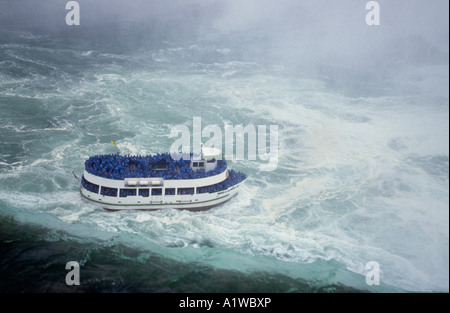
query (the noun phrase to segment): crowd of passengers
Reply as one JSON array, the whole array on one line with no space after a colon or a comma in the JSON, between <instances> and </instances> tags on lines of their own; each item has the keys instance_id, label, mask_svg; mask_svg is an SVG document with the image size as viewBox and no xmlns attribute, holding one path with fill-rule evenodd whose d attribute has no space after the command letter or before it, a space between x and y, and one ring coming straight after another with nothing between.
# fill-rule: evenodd
<instances>
[{"instance_id":1,"label":"crowd of passengers","mask_svg":"<svg viewBox=\"0 0 450 313\"><path fill-rule=\"evenodd\" d=\"M90 157L85 163L85 167L86 171L94 175L110 179L121 180L125 178L143 177L161 177L164 179L194 179L212 176L216 175L222 172L226 169L227 165L225 160L217 160L217 166L214 170L206 171L202 169L194 170L190 167L190 159L184 160L185 159L174 160L169 153L164 153L151 156L136 156L112 154L108 155L98 155Z\"/></svg>"}]
</instances>

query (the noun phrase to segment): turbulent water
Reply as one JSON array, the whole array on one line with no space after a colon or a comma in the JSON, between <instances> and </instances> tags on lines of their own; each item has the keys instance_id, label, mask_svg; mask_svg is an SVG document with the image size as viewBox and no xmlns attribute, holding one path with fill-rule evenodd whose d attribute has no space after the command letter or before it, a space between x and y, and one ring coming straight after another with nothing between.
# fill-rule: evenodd
<instances>
[{"instance_id":1,"label":"turbulent water","mask_svg":"<svg viewBox=\"0 0 450 313\"><path fill-rule=\"evenodd\" d=\"M449 273L449 159L448 62L421 62L388 72L382 83L360 73L348 73L338 66L313 72L287 65L273 57L266 63L258 44L265 36L242 38L230 33L219 38L212 36L186 40L162 39L153 45L121 46L113 40L95 41L30 31L3 29L0 36L0 291L62 291L237 292L366 291L448 291ZM122 153L142 154L168 151L175 138L170 137L170 128L181 123L192 128L193 117L201 117L203 127L213 123L223 130L225 125L279 125L279 161L275 171L260 171L265 160L228 162L232 168L246 173L248 177L237 196L225 204L204 212L170 210L109 212L81 200L78 183L71 171L81 176L85 160L91 155L116 152L110 141L115 140ZM81 283L79 287L65 285L65 263L76 260L81 266ZM366 263L376 261L380 268L380 286L366 285Z\"/></svg>"}]
</instances>

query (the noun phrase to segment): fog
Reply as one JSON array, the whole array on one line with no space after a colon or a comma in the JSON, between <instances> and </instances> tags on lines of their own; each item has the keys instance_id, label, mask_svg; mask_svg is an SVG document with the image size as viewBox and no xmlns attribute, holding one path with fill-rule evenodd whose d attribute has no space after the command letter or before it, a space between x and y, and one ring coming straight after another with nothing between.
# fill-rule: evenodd
<instances>
[{"instance_id":1,"label":"fog","mask_svg":"<svg viewBox=\"0 0 450 313\"><path fill-rule=\"evenodd\" d=\"M113 35L117 38L125 37L129 39L132 30L145 29L149 40L155 40L155 34L173 40L193 40L230 35L234 35L243 39L256 36L260 37L259 43L265 47L271 47L266 56L284 56L288 58L305 55L309 59L334 56L336 61L355 56L359 59L375 59L382 54L395 58L400 53L415 48L408 56L417 58L422 54L426 61L442 61L443 55L439 56L438 60L432 60L442 52L448 54L449 35L448 30L448 1L442 0L425 1L421 0L379 1L381 26L368 26L364 20L369 11L364 7L368 1L346 0L342 1L322 0L315 1L283 0L279 1L267 0L224 1L178 0L163 1L159 0L136 0L129 2L114 0L79 0L81 25L73 27L65 25L65 15L69 12L65 8L66 0L42 0L38 1L26 0L0 0L1 29L18 29L50 34L63 33L68 35L101 36ZM143 42L147 38L139 37Z\"/></svg>"},{"instance_id":2,"label":"fog","mask_svg":"<svg viewBox=\"0 0 450 313\"><path fill-rule=\"evenodd\" d=\"M151 1L137 0L127 2L116 0L80 0L80 26L68 26L65 22L67 0L38 1L24 0L14 1L0 0L0 24L3 31L19 30L46 36L58 36L71 45L76 45L78 40L91 41L93 49L106 43L110 43L110 49L125 49L129 51L144 49L156 49L165 43L191 44L203 40L216 41L219 49L223 42L233 43L233 59L256 62L263 66L281 66L297 74L313 75L330 81L330 85L345 85L347 89L361 89L361 81L380 83L399 69L403 70L413 66L448 64L449 52L449 2L444 0L378 1L380 8L380 25L370 26L366 24L366 15L370 12L366 8L367 1L346 0L342 1L322 0L281 0L210 1L192 0ZM0 42L8 42L4 32L0 32Z\"/></svg>"}]
</instances>

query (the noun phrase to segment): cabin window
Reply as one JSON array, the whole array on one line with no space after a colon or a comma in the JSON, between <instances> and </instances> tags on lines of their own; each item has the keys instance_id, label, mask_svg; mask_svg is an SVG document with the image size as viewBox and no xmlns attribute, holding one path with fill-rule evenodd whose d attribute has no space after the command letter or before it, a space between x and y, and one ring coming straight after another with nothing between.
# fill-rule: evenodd
<instances>
[{"instance_id":1,"label":"cabin window","mask_svg":"<svg viewBox=\"0 0 450 313\"><path fill-rule=\"evenodd\" d=\"M194 194L194 188L178 188L177 190L177 194L180 195L190 195Z\"/></svg>"},{"instance_id":2,"label":"cabin window","mask_svg":"<svg viewBox=\"0 0 450 313\"><path fill-rule=\"evenodd\" d=\"M136 190L135 188L129 189L131 188L127 188L125 189L120 189L120 197L135 196L136 196Z\"/></svg>"},{"instance_id":3,"label":"cabin window","mask_svg":"<svg viewBox=\"0 0 450 313\"><path fill-rule=\"evenodd\" d=\"M211 185L207 186L197 187L197 191L196 189L197 194L206 193L210 193L216 191L217 189L215 190L216 185Z\"/></svg>"},{"instance_id":4,"label":"cabin window","mask_svg":"<svg viewBox=\"0 0 450 313\"><path fill-rule=\"evenodd\" d=\"M117 197L117 188L113 188L102 186L101 189L101 194L105 196Z\"/></svg>"},{"instance_id":5,"label":"cabin window","mask_svg":"<svg viewBox=\"0 0 450 313\"><path fill-rule=\"evenodd\" d=\"M165 188L165 195L175 195L175 188Z\"/></svg>"},{"instance_id":6,"label":"cabin window","mask_svg":"<svg viewBox=\"0 0 450 313\"><path fill-rule=\"evenodd\" d=\"M143 197L149 197L149 189L147 188L142 188L140 189L139 190L139 195Z\"/></svg>"},{"instance_id":7,"label":"cabin window","mask_svg":"<svg viewBox=\"0 0 450 313\"><path fill-rule=\"evenodd\" d=\"M82 179L82 184L83 188L84 188L89 191L94 193L98 194L99 190L99 185L94 184L86 180L83 174Z\"/></svg>"},{"instance_id":8,"label":"cabin window","mask_svg":"<svg viewBox=\"0 0 450 313\"><path fill-rule=\"evenodd\" d=\"M152 188L151 194L153 195L151 196L158 196L162 195L162 188Z\"/></svg>"},{"instance_id":9,"label":"cabin window","mask_svg":"<svg viewBox=\"0 0 450 313\"><path fill-rule=\"evenodd\" d=\"M197 187L197 194L206 193L212 193L228 189L231 186L228 180L226 180L224 181L213 185Z\"/></svg>"},{"instance_id":10,"label":"cabin window","mask_svg":"<svg viewBox=\"0 0 450 313\"><path fill-rule=\"evenodd\" d=\"M204 167L204 162L199 162L199 167Z\"/></svg>"},{"instance_id":11,"label":"cabin window","mask_svg":"<svg viewBox=\"0 0 450 313\"><path fill-rule=\"evenodd\" d=\"M193 167L198 167L198 162L193 162Z\"/></svg>"}]
</instances>

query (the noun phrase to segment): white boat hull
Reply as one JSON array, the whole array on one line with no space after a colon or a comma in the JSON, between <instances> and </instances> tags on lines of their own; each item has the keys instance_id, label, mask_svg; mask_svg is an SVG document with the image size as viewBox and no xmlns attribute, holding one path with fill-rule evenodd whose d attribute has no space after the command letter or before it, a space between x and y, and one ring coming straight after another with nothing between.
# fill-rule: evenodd
<instances>
[{"instance_id":1,"label":"white boat hull","mask_svg":"<svg viewBox=\"0 0 450 313\"><path fill-rule=\"evenodd\" d=\"M108 210L150 210L173 209L177 209L197 211L206 210L223 203L229 200L237 194L240 184L238 184L229 188L229 189L214 193L202 194L164 196L159 196L160 200L152 199L152 196L146 198L139 196L130 196L125 200L110 199L111 197L93 193L81 187L80 191L81 195L86 202L98 205Z\"/></svg>"},{"instance_id":2,"label":"white boat hull","mask_svg":"<svg viewBox=\"0 0 450 313\"><path fill-rule=\"evenodd\" d=\"M113 196L104 195L99 192L96 193L88 190L81 186L80 191L82 198L89 202L100 206L108 210L156 210L172 208L176 209L193 210L205 210L227 201L237 194L241 182L224 190L213 192L187 194L159 195L149 195L145 197L140 195L121 197L117 195ZM227 177L227 173L223 172L218 175L201 179L189 180L167 180L163 182L163 188L179 188L191 186L194 187L208 185L223 181ZM85 171L83 176L91 182L100 186L104 186L120 188L125 188L125 181L107 179L93 175Z\"/></svg>"}]
</instances>

